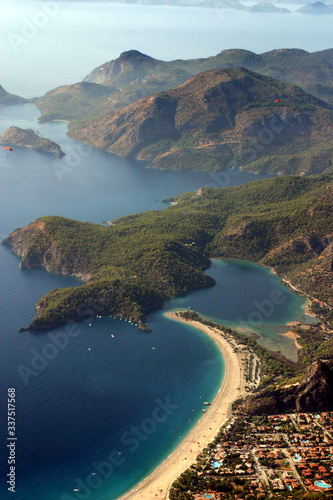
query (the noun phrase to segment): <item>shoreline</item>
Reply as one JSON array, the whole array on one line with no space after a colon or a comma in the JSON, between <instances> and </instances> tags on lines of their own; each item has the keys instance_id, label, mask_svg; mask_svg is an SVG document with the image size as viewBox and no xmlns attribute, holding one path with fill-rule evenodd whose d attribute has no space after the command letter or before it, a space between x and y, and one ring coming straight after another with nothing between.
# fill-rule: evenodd
<instances>
[{"instance_id":1,"label":"shoreline","mask_svg":"<svg viewBox=\"0 0 333 500\"><path fill-rule=\"evenodd\" d=\"M211 404L198 422L176 449L147 477L131 490L117 499L120 500L138 499L147 500L166 500L172 484L183 471L196 461L196 457L205 446L212 441L230 414L231 405L240 395L245 393L244 384L244 378L241 354L234 352L231 343L224 338L219 331L197 321L187 320L177 317L173 311L163 314L169 319L183 322L199 329L212 338L220 350L225 362L225 371L222 383L217 394Z\"/></svg>"},{"instance_id":2,"label":"shoreline","mask_svg":"<svg viewBox=\"0 0 333 500\"><path fill-rule=\"evenodd\" d=\"M300 344L299 343L297 339L300 338L300 335L290 330L281 334L283 335L294 340L295 344L296 347L298 351L298 355L299 355L299 351L302 349L302 345ZM287 326L291 326L290 324Z\"/></svg>"}]
</instances>

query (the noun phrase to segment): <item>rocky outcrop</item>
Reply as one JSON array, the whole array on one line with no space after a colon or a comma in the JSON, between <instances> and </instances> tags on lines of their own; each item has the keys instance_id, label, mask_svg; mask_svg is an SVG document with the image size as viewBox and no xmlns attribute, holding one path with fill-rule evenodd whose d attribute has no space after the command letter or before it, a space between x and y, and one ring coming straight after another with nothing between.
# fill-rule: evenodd
<instances>
[{"instance_id":1,"label":"rocky outcrop","mask_svg":"<svg viewBox=\"0 0 333 500\"><path fill-rule=\"evenodd\" d=\"M310 412L333 411L333 367L331 361L320 360L311 364L305 374L302 383L275 390L266 389L257 395L250 397L245 403L245 410L249 413L254 415L267 414L275 414L287 412Z\"/></svg>"},{"instance_id":2,"label":"rocky outcrop","mask_svg":"<svg viewBox=\"0 0 333 500\"><path fill-rule=\"evenodd\" d=\"M78 269L75 262L70 260L58 246L46 233L45 228L45 222L41 221L36 221L23 228L19 228L14 231L0 243L4 245L12 246L12 252L21 258L19 267L23 269L44 269L53 274L68 276L74 276L86 283L90 279L90 275Z\"/></svg>"},{"instance_id":3,"label":"rocky outcrop","mask_svg":"<svg viewBox=\"0 0 333 500\"><path fill-rule=\"evenodd\" d=\"M324 361L318 361L311 365L305 375L303 382L296 390L295 399L296 410L299 412L314 411L325 411L333 409L333 377L332 368Z\"/></svg>"},{"instance_id":4,"label":"rocky outcrop","mask_svg":"<svg viewBox=\"0 0 333 500\"><path fill-rule=\"evenodd\" d=\"M13 146L20 146L29 148L39 152L47 153L52 154L58 158L62 158L65 154L61 149L59 145L48 139L39 137L33 130L29 129L22 129L18 127L11 126L2 133L1 139L1 143L6 145Z\"/></svg>"}]
</instances>

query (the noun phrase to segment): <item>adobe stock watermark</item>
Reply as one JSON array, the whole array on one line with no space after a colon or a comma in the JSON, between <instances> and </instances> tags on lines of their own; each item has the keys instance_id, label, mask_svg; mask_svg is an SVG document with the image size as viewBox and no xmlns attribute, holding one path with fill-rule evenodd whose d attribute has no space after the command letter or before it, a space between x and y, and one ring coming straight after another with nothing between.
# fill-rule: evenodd
<instances>
[{"instance_id":1,"label":"adobe stock watermark","mask_svg":"<svg viewBox=\"0 0 333 500\"><path fill-rule=\"evenodd\" d=\"M60 10L60 2L57 0L41 0L37 2L39 8L29 19L25 17L21 20L21 25L18 33L9 33L7 37L14 51L17 52L30 41L37 36L41 29L45 28L49 22Z\"/></svg>"},{"instance_id":2,"label":"adobe stock watermark","mask_svg":"<svg viewBox=\"0 0 333 500\"><path fill-rule=\"evenodd\" d=\"M255 329L263 325L264 321L271 317L274 313L277 307L285 303L287 298L285 292L280 289L276 288L272 290L268 298L260 302L256 300L253 301L254 308L248 315L246 319L241 316L239 316L235 319L239 322L239 327L243 327L245 322L250 328Z\"/></svg>"},{"instance_id":3,"label":"adobe stock watermark","mask_svg":"<svg viewBox=\"0 0 333 500\"><path fill-rule=\"evenodd\" d=\"M119 447L122 451L118 449L114 449L101 461L91 461L90 468L93 472L89 473L84 479L77 477L74 481L73 490L75 496L64 493L61 497L61 500L86 500L90 498L94 491L100 487L104 481L110 478L116 469L126 462L126 455L135 453L139 448L142 442L146 441L155 433L158 426L166 422L175 411L179 409L179 405L170 402L170 398L168 395L163 402L159 397L154 400L156 405L150 416L142 420L141 425L133 425L122 433L120 437Z\"/></svg>"},{"instance_id":4,"label":"adobe stock watermark","mask_svg":"<svg viewBox=\"0 0 333 500\"><path fill-rule=\"evenodd\" d=\"M82 143L76 143L72 146L66 147L66 152L65 156L61 159L57 159L52 162L52 169L56 177L59 182L63 182L65 176L72 173L81 164L83 159L91 155L92 151L91 147Z\"/></svg>"},{"instance_id":5,"label":"adobe stock watermark","mask_svg":"<svg viewBox=\"0 0 333 500\"><path fill-rule=\"evenodd\" d=\"M72 339L79 336L82 331L77 322L72 321L65 325L64 329L60 331L50 332L46 335L50 342L46 343L40 351L36 349L31 349L32 359L31 357L30 366L19 364L17 369L25 386L28 386L32 379L36 378L45 371L50 361L54 360L69 344ZM91 321L96 315L97 308L92 305L80 304L77 309L78 318L85 318L85 322Z\"/></svg>"}]
</instances>

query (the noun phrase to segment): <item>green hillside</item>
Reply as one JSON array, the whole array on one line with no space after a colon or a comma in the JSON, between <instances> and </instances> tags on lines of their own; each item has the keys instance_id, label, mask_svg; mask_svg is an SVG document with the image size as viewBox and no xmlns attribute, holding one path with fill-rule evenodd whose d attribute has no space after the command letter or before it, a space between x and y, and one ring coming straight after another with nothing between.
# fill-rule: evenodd
<instances>
[{"instance_id":1,"label":"green hillside","mask_svg":"<svg viewBox=\"0 0 333 500\"><path fill-rule=\"evenodd\" d=\"M80 317L79 310L90 307L98 314L118 314L143 322L148 312L159 307L167 297L179 296L190 290L214 285L214 281L202 272L209 266L209 256L238 257L273 266L279 274L290 278L294 284L303 279L305 269L307 274L306 292L333 307L332 285L333 281L332 253L333 231L333 178L325 176L309 177L286 177L260 181L237 187L221 189L204 188L195 193L187 193L177 198L177 204L160 211L151 211L118 219L109 227L57 217L42 217L24 228L15 230L3 243L13 246L13 251L21 257L21 268L46 268L53 273L78 276L86 283L81 287L53 290L37 303L38 315L28 328L38 329L49 328ZM324 272L318 273L320 267Z\"/></svg>"},{"instance_id":2,"label":"green hillside","mask_svg":"<svg viewBox=\"0 0 333 500\"><path fill-rule=\"evenodd\" d=\"M16 95L9 93L0 85L0 106L14 105L27 103L29 102L28 100Z\"/></svg>"},{"instance_id":3,"label":"green hillside","mask_svg":"<svg viewBox=\"0 0 333 500\"><path fill-rule=\"evenodd\" d=\"M83 82L72 85L62 86L48 92L42 97L34 100L34 104L43 111L43 115L39 118L38 122L46 122L52 120L75 120L83 118L88 121L107 112L108 104L113 102L111 96L115 93L117 89L111 86L104 86L93 83Z\"/></svg>"}]
</instances>

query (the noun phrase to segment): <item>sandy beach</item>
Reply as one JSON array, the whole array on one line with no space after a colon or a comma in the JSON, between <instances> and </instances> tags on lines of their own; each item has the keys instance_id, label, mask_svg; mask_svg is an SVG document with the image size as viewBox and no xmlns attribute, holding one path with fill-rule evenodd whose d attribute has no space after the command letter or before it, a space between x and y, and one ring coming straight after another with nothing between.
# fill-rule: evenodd
<instances>
[{"instance_id":1,"label":"sandy beach","mask_svg":"<svg viewBox=\"0 0 333 500\"><path fill-rule=\"evenodd\" d=\"M294 340L295 341L295 345L298 350L302 349L302 347L297 340L300 336L296 333L292 331L288 331L284 333L281 334L288 337Z\"/></svg>"},{"instance_id":2,"label":"sandy beach","mask_svg":"<svg viewBox=\"0 0 333 500\"><path fill-rule=\"evenodd\" d=\"M214 400L197 424L169 457L150 475L129 492L118 500L140 499L149 500L158 500L167 499L170 486L177 477L196 460L198 454L215 436L229 415L232 402L245 392L241 355L233 351L232 345L223 337L219 331L195 321L187 321L178 317L173 313L165 313L167 317L173 320L182 321L201 330L212 338L219 348L225 361L225 375L221 386Z\"/></svg>"}]
</instances>

